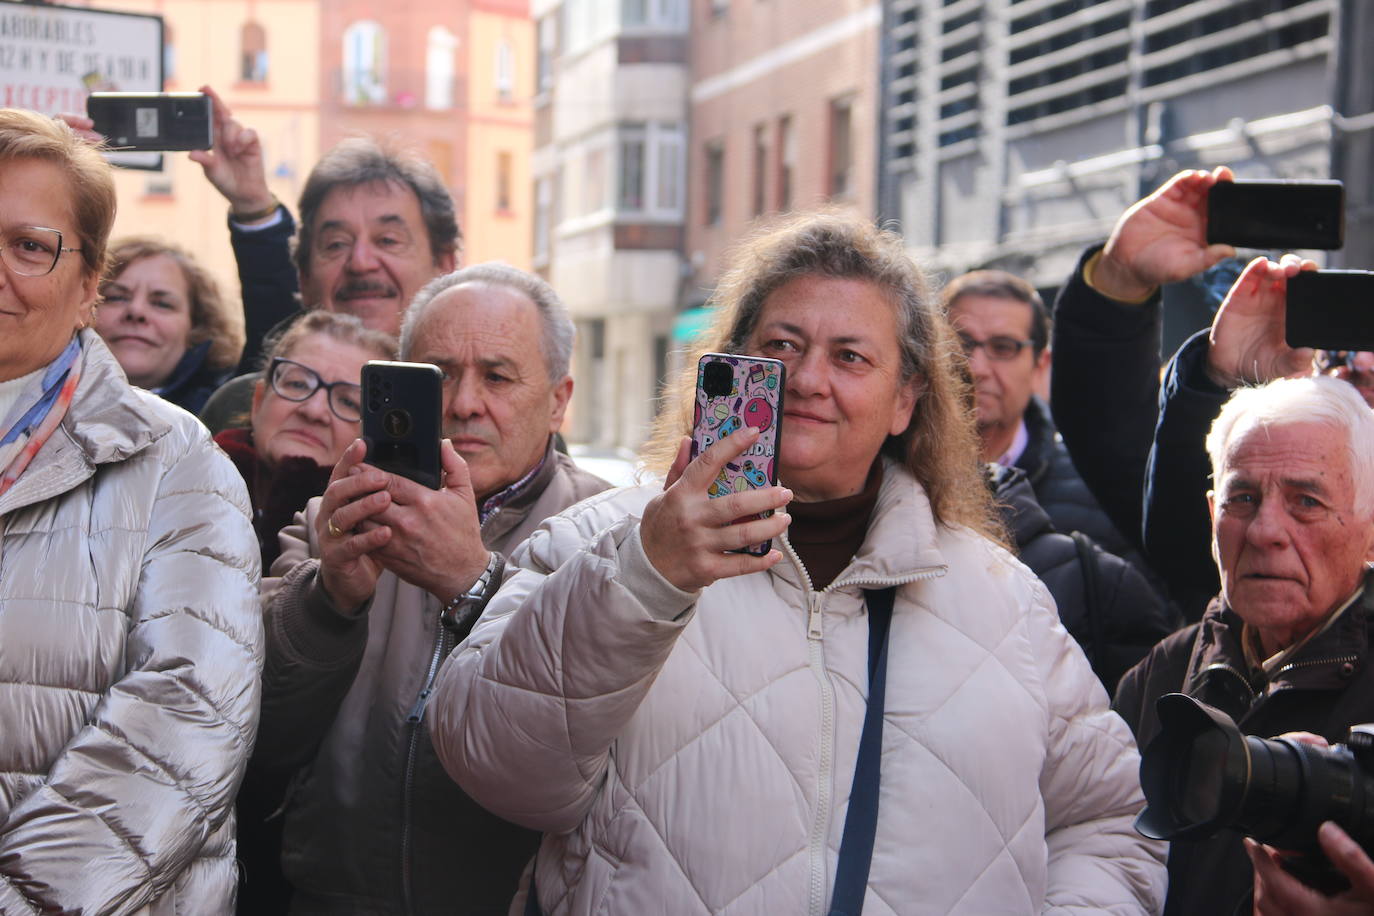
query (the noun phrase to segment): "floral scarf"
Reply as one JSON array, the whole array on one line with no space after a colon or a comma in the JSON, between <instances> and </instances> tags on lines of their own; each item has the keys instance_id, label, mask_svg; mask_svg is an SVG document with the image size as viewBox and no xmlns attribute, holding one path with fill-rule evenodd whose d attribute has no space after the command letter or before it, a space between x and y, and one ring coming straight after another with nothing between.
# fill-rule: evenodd
<instances>
[{"instance_id":1,"label":"floral scarf","mask_svg":"<svg viewBox=\"0 0 1374 916\"><path fill-rule=\"evenodd\" d=\"M82 350L79 338L75 336L62 353L32 382L22 391L9 415L0 421L0 475L0 495L5 494L17 480L63 419L72 400L81 374Z\"/></svg>"}]
</instances>

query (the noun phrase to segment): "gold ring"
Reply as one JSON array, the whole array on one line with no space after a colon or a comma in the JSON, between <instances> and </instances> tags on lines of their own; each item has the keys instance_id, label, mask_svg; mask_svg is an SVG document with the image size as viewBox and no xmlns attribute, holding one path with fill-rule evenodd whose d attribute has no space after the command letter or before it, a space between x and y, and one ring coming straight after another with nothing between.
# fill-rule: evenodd
<instances>
[{"instance_id":1,"label":"gold ring","mask_svg":"<svg viewBox=\"0 0 1374 916\"><path fill-rule=\"evenodd\" d=\"M328 519L327 526L327 531L332 537L339 538L344 536L345 532L336 525L332 516Z\"/></svg>"}]
</instances>

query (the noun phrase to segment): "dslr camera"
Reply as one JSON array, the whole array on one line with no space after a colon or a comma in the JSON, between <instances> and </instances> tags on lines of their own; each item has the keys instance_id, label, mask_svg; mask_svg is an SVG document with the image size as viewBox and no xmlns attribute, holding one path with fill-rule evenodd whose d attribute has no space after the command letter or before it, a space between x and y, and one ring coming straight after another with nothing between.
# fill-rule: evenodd
<instances>
[{"instance_id":1,"label":"dslr camera","mask_svg":"<svg viewBox=\"0 0 1374 916\"><path fill-rule=\"evenodd\" d=\"M1134 826L1145 837L1164 840L1205 838L1229 828L1293 854L1284 867L1307 885L1331 894L1346 889L1350 884L1325 858L1315 834L1326 819L1338 824L1369 853L1374 847L1374 723L1352 726L1346 744L1324 748L1285 738L1267 739L1244 735L1228 715L1179 692L1158 698L1156 709L1162 729L1142 754L1140 777L1147 804Z\"/></svg>"}]
</instances>

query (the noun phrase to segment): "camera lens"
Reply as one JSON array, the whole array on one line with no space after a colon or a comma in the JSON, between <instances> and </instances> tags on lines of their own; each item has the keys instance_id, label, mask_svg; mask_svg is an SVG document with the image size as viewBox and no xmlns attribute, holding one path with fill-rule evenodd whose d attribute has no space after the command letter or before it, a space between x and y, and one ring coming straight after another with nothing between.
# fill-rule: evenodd
<instances>
[{"instance_id":1,"label":"camera lens","mask_svg":"<svg viewBox=\"0 0 1374 916\"><path fill-rule=\"evenodd\" d=\"M703 391L709 397L724 397L729 395L733 388L733 370L729 363L718 360L706 363L703 372Z\"/></svg>"},{"instance_id":2,"label":"camera lens","mask_svg":"<svg viewBox=\"0 0 1374 916\"><path fill-rule=\"evenodd\" d=\"M1374 841L1374 777L1345 746L1320 747L1283 738L1267 739L1243 735L1228 716L1181 693L1162 696L1156 705L1161 728L1142 755L1140 775L1148 805L1136 821L1138 832L1155 839L1200 838L1228 828L1284 849L1318 854L1317 829L1324 820L1334 820L1367 849Z\"/></svg>"}]
</instances>

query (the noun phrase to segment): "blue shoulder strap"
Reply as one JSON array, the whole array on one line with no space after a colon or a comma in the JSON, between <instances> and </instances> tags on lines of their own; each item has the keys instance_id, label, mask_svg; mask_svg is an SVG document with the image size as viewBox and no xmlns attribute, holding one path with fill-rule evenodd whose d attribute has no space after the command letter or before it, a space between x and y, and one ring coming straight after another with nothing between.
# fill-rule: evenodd
<instances>
[{"instance_id":1,"label":"blue shoulder strap","mask_svg":"<svg viewBox=\"0 0 1374 916\"><path fill-rule=\"evenodd\" d=\"M869 694L840 849L829 916L860 916L866 894L877 825L888 640L896 589L892 587L886 589L865 591L869 620Z\"/></svg>"}]
</instances>

